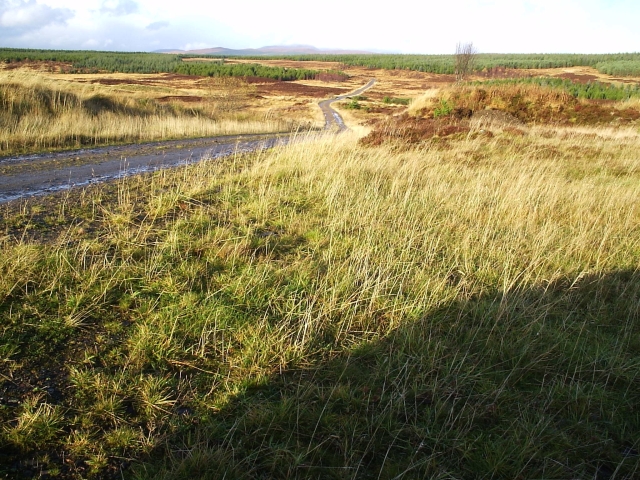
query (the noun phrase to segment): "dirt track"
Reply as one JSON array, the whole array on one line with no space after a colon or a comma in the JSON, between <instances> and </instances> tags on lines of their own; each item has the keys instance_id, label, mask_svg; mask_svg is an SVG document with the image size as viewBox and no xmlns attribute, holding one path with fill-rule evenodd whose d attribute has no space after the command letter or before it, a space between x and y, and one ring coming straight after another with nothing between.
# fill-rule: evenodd
<instances>
[{"instance_id":1,"label":"dirt track","mask_svg":"<svg viewBox=\"0 0 640 480\"><path fill-rule=\"evenodd\" d=\"M165 168L169 168L196 162L205 159L213 159L231 155L271 148L289 143L294 138L294 134L242 135L158 142L134 145L107 147L52 153L48 153L5 158L0 158L0 204L37 195L42 195ZM332 130L336 127L339 132L347 129L341 116L331 107L331 103L363 92L374 84L376 80L371 80L367 85L353 92L320 102L319 106L325 114L325 130Z\"/></svg>"},{"instance_id":2,"label":"dirt track","mask_svg":"<svg viewBox=\"0 0 640 480\"><path fill-rule=\"evenodd\" d=\"M341 116L331 106L331 104L337 101L345 99L350 97L359 95L370 88L375 84L376 80L372 79L364 86L350 93L338 96L332 99L325 100L319 103L319 105L323 112L325 117L325 129L330 130L337 126L337 131L343 131L347 129Z\"/></svg>"}]
</instances>

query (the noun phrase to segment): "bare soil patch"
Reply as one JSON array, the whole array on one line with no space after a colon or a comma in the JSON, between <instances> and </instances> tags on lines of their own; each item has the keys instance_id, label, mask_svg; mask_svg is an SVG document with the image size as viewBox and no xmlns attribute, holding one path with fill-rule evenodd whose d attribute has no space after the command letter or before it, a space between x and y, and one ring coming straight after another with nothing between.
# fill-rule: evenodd
<instances>
[{"instance_id":1,"label":"bare soil patch","mask_svg":"<svg viewBox=\"0 0 640 480\"><path fill-rule=\"evenodd\" d=\"M161 97L157 99L160 102L166 102L179 101L187 103L196 103L200 102L204 100L204 98L199 96L177 95L172 95Z\"/></svg>"},{"instance_id":2,"label":"bare soil patch","mask_svg":"<svg viewBox=\"0 0 640 480\"><path fill-rule=\"evenodd\" d=\"M597 76L588 74L580 74L569 72L556 75L556 77L570 80L574 82L579 83L585 84L587 83L599 81L599 79Z\"/></svg>"},{"instance_id":3,"label":"bare soil patch","mask_svg":"<svg viewBox=\"0 0 640 480\"><path fill-rule=\"evenodd\" d=\"M345 93L346 92L342 88L313 86L292 82L274 82L276 83L264 84L260 84L257 88L257 94L264 96L282 95L289 96L303 96L315 98L323 98Z\"/></svg>"}]
</instances>

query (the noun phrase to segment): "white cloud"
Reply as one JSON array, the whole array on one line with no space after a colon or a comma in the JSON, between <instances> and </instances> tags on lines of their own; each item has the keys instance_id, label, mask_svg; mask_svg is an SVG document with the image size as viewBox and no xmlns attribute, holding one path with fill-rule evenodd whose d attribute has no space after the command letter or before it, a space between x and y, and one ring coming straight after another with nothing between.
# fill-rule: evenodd
<instances>
[{"instance_id":1,"label":"white cloud","mask_svg":"<svg viewBox=\"0 0 640 480\"><path fill-rule=\"evenodd\" d=\"M0 40L25 34L29 32L37 31L45 27L52 25L63 25L74 16L74 12L67 8L55 8L45 4L41 4L34 0L0 0Z\"/></svg>"},{"instance_id":2,"label":"white cloud","mask_svg":"<svg viewBox=\"0 0 640 480\"><path fill-rule=\"evenodd\" d=\"M133 0L103 0L100 8L100 12L104 14L112 15L117 16L123 16L132 14L138 12L140 8L138 3Z\"/></svg>"},{"instance_id":3,"label":"white cloud","mask_svg":"<svg viewBox=\"0 0 640 480\"><path fill-rule=\"evenodd\" d=\"M155 21L157 22L153 22L146 26L147 31L148 30L159 30L167 27L171 24L167 21Z\"/></svg>"},{"instance_id":4,"label":"white cloud","mask_svg":"<svg viewBox=\"0 0 640 480\"><path fill-rule=\"evenodd\" d=\"M90 40L96 41L96 48L104 48L110 38L114 42L108 47L118 50L151 50L167 48L199 48L219 46L234 48L247 48L278 44L306 44L326 48L363 49L412 53L452 53L457 41L473 41L481 52L596 52L640 51L640 30L636 27L640 14L640 2L633 0L460 0L450 2L417 2L413 0L397 0L383 8L374 8L363 0L324 0L321 5L290 0L236 0L232 2L204 2L193 0L15 0L0 0L0 39L5 46L26 46L38 48L80 48Z\"/></svg>"}]
</instances>

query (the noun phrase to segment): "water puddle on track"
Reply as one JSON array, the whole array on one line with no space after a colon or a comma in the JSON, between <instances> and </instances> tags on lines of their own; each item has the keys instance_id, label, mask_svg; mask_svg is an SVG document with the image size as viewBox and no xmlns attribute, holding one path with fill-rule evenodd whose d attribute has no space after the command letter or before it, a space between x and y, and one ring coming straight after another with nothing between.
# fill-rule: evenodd
<instances>
[{"instance_id":1,"label":"water puddle on track","mask_svg":"<svg viewBox=\"0 0 640 480\"><path fill-rule=\"evenodd\" d=\"M0 169L8 173L0 174L0 203L48 194L168 168L172 168L193 164L206 159L214 159L269 149L307 138L307 134L251 135L150 143L146 144L98 148L0 159Z\"/></svg>"}]
</instances>

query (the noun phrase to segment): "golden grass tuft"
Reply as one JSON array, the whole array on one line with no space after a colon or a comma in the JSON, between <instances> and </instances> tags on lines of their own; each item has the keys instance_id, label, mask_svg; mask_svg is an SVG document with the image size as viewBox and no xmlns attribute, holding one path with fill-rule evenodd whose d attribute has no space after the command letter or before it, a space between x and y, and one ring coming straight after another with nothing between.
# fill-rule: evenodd
<instances>
[{"instance_id":1,"label":"golden grass tuft","mask_svg":"<svg viewBox=\"0 0 640 480\"><path fill-rule=\"evenodd\" d=\"M411 115L415 115L420 114L422 110L432 107L434 102L438 97L440 93L440 89L433 88L428 90L422 94L413 99L408 108L407 112Z\"/></svg>"}]
</instances>

